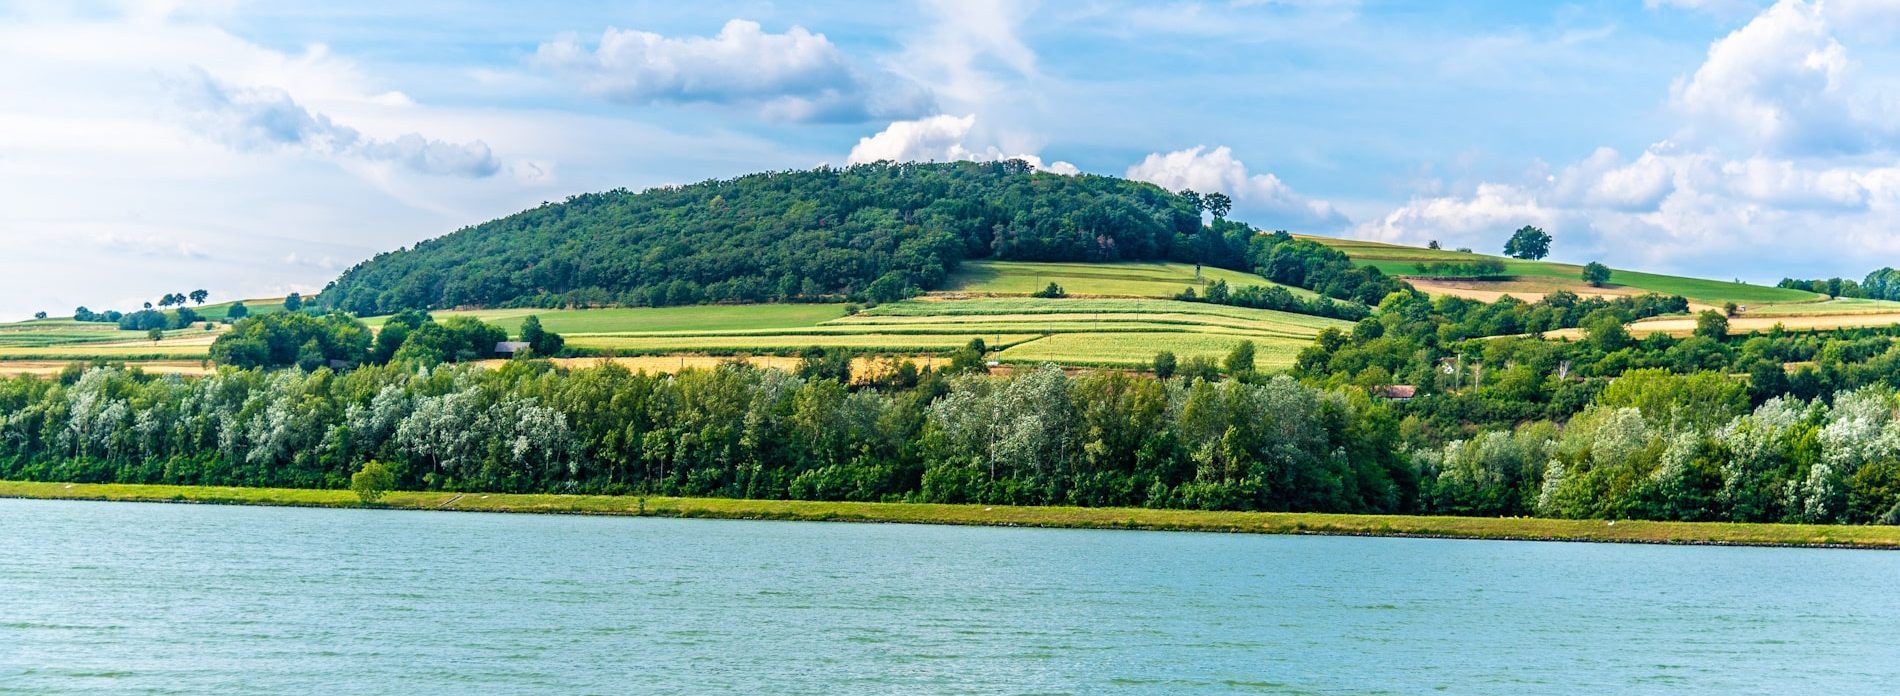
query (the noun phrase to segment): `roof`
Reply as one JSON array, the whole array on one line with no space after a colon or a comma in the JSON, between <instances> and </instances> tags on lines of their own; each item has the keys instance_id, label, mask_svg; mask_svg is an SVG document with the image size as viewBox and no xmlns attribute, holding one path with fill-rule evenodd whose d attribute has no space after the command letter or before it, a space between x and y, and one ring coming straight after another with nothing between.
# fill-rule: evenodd
<instances>
[{"instance_id":1,"label":"roof","mask_svg":"<svg viewBox=\"0 0 1900 696\"><path fill-rule=\"evenodd\" d=\"M494 350L497 353L515 353L529 348L531 343L520 341L504 341L496 344Z\"/></svg>"},{"instance_id":2,"label":"roof","mask_svg":"<svg viewBox=\"0 0 1900 696\"><path fill-rule=\"evenodd\" d=\"M1373 395L1380 397L1390 399L1408 399L1416 397L1417 387L1412 385L1391 385L1373 389Z\"/></svg>"}]
</instances>

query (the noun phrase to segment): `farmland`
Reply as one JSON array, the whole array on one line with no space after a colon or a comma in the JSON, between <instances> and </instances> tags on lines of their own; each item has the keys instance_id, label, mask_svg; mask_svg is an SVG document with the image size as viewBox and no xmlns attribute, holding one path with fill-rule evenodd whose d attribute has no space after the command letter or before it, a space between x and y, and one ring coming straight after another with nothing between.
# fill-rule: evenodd
<instances>
[{"instance_id":1,"label":"farmland","mask_svg":"<svg viewBox=\"0 0 1900 696\"><path fill-rule=\"evenodd\" d=\"M1300 298L1314 298L1312 291L1277 284L1253 274L1204 266L1197 278L1193 264L1159 262L1106 264L1096 263L1048 263L1001 261L965 261L950 279L945 291L956 293L1012 295L1027 295L1044 289L1050 283L1056 283L1069 295L1082 296L1170 298L1189 287L1202 288L1205 282L1224 281L1233 287L1279 285Z\"/></svg>"},{"instance_id":2,"label":"farmland","mask_svg":"<svg viewBox=\"0 0 1900 696\"><path fill-rule=\"evenodd\" d=\"M1581 294L1637 294L1651 292L1668 295L1680 295L1696 303L1717 306L1727 302L1756 305L1819 302L1828 298L1808 291L1615 269L1609 284L1602 288L1592 288L1581 281L1582 266L1544 261L1532 261L1447 250L1437 250L1367 241L1314 236L1307 238L1346 253L1356 264L1375 267L1390 275L1409 276L1419 275L1419 264L1435 262L1459 263L1482 259L1494 259L1504 264L1506 274L1515 277L1510 281L1490 281L1498 284L1513 283L1505 292L1526 295L1520 298L1530 300L1544 293L1567 290ZM1487 281L1464 281L1457 284L1461 288L1483 290Z\"/></svg>"}]
</instances>

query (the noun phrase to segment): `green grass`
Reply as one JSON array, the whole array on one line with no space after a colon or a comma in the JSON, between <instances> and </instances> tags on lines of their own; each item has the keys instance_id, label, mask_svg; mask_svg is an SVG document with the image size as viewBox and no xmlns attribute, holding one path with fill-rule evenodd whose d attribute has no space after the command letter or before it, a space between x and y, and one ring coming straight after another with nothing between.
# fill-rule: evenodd
<instances>
[{"instance_id":1,"label":"green grass","mask_svg":"<svg viewBox=\"0 0 1900 696\"><path fill-rule=\"evenodd\" d=\"M1543 261L1531 261L1446 250L1435 250L1366 241L1313 236L1307 238L1346 253L1356 264L1375 267L1390 275L1418 275L1417 264L1435 261L1456 262L1482 258L1492 258L1504 262L1507 274L1523 278L1546 278L1579 285L1582 267L1578 265ZM1807 291L1615 269L1609 285L1669 295L1680 295L1693 301L1709 304L1732 302L1746 304L1818 302L1827 298Z\"/></svg>"},{"instance_id":2,"label":"green grass","mask_svg":"<svg viewBox=\"0 0 1900 696\"><path fill-rule=\"evenodd\" d=\"M718 305L667 307L579 309L505 309L431 312L438 320L459 316L473 317L515 333L526 316L535 315L547 330L565 334L625 332L697 332L751 329L781 329L810 327L845 315L844 304L785 304ZM375 327L387 320L387 316L364 318L365 323Z\"/></svg>"},{"instance_id":3,"label":"green grass","mask_svg":"<svg viewBox=\"0 0 1900 696\"><path fill-rule=\"evenodd\" d=\"M1052 281L1071 295L1120 296L1170 298L1191 286L1200 289L1202 281L1225 280L1231 287L1279 285L1256 275L1204 266L1201 279L1196 278L1193 264L1165 262L1087 263L1055 263L1000 261L965 261L945 286L950 292L1027 295L1042 290ZM1303 298L1315 297L1311 291L1289 286L1280 286Z\"/></svg>"},{"instance_id":4,"label":"green grass","mask_svg":"<svg viewBox=\"0 0 1900 696\"><path fill-rule=\"evenodd\" d=\"M1837 298L1823 301L1786 304L1772 304L1749 308L1742 316L1778 316L1874 314L1900 313L1900 302L1885 300L1854 298Z\"/></svg>"},{"instance_id":5,"label":"green grass","mask_svg":"<svg viewBox=\"0 0 1900 696\"><path fill-rule=\"evenodd\" d=\"M1300 513L1223 512L1147 509L786 501L581 495L420 492L391 492L373 507L394 509L738 519L974 525L1281 534L1302 534L1643 543L1900 548L1900 527L1718 523L1696 523ZM118 484L79 484L0 481L0 497L352 508L368 507L347 490L213 487Z\"/></svg>"},{"instance_id":6,"label":"green grass","mask_svg":"<svg viewBox=\"0 0 1900 696\"><path fill-rule=\"evenodd\" d=\"M993 346L1005 346L1037 338L1032 334L983 334L967 332L945 332L932 334L843 334L799 333L765 336L598 336L580 335L567 338L568 346L597 353L627 355L642 355L680 353L705 353L714 354L795 352L809 347L844 348L884 353L945 352L961 347L978 338Z\"/></svg>"},{"instance_id":7,"label":"green grass","mask_svg":"<svg viewBox=\"0 0 1900 696\"><path fill-rule=\"evenodd\" d=\"M225 319L231 306L240 301L244 304L250 315L270 314L284 311L283 303L285 298L281 297L274 298L253 298L215 303L192 307L198 314L211 321L221 321Z\"/></svg>"},{"instance_id":8,"label":"green grass","mask_svg":"<svg viewBox=\"0 0 1900 696\"><path fill-rule=\"evenodd\" d=\"M730 354L789 354L814 346L891 354L945 353L979 337L997 352L991 358L1010 363L1052 362L1076 366L1146 366L1158 350L1175 350L1182 358L1199 355L1221 357L1241 340L1254 340L1259 349L1259 369L1276 370L1290 366L1293 355L1324 328L1350 328L1348 322L1292 313L1147 298L1069 298L988 297L969 299L926 299L884 304L847 317L843 305L782 304L573 310L516 309L436 312L436 317L471 316L512 331L527 314L539 316L545 328L564 334L570 348L586 354L657 355L681 353ZM365 320L377 326L385 317Z\"/></svg>"},{"instance_id":9,"label":"green grass","mask_svg":"<svg viewBox=\"0 0 1900 696\"><path fill-rule=\"evenodd\" d=\"M1180 359L1204 357L1219 361L1243 341L1252 341L1256 347L1255 370L1278 371L1290 368L1300 350L1311 344L1311 339L1237 333L1177 332L1173 333L1069 333L1052 335L1012 346L994 356L1000 362L1014 364L1033 364L1047 362L1084 366L1144 368L1151 365L1154 356L1161 351L1172 351Z\"/></svg>"}]
</instances>

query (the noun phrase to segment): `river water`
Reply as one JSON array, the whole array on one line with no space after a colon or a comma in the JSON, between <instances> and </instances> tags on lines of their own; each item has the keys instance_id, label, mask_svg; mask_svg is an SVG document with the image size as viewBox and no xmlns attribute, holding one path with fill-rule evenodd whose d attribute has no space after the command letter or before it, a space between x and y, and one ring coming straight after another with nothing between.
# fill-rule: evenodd
<instances>
[{"instance_id":1,"label":"river water","mask_svg":"<svg viewBox=\"0 0 1900 696\"><path fill-rule=\"evenodd\" d=\"M845 694L1545 693L1872 694L1900 690L1900 553L1881 552L655 519L0 500L0 693L352 693Z\"/></svg>"}]
</instances>

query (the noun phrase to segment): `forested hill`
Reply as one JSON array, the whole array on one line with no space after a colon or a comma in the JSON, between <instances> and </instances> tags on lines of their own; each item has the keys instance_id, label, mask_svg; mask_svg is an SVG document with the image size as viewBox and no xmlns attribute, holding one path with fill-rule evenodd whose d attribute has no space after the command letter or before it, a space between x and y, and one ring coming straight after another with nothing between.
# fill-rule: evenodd
<instances>
[{"instance_id":1,"label":"forested hill","mask_svg":"<svg viewBox=\"0 0 1900 696\"><path fill-rule=\"evenodd\" d=\"M321 295L323 304L361 314L462 306L653 305L796 300L846 296L884 300L939 285L960 260L970 258L1061 261L1172 260L1243 266L1244 238L1235 244L1202 226L1198 197L1174 194L1151 184L1094 175L1066 176L1034 171L1022 162L869 164L760 174L683 186L579 195L373 258L345 272Z\"/></svg>"}]
</instances>

